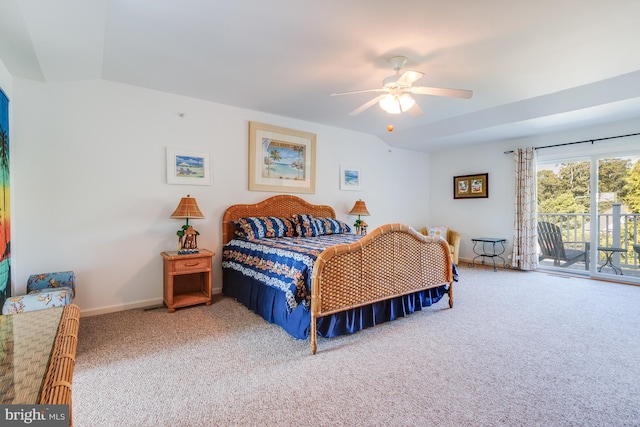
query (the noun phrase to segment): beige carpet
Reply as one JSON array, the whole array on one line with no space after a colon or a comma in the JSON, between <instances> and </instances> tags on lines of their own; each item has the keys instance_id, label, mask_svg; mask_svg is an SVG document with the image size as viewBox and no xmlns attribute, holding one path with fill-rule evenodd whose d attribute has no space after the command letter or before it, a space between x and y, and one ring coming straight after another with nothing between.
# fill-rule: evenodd
<instances>
[{"instance_id":1,"label":"beige carpet","mask_svg":"<svg viewBox=\"0 0 640 427\"><path fill-rule=\"evenodd\" d=\"M309 341L294 340L278 327L267 323L231 299L219 296L212 306L189 307L170 314L163 309L149 311L137 310L82 318L73 387L73 413L75 426L226 426L231 425L332 426L640 426L640 287L536 273L461 267L455 290L455 307L449 310L447 297L428 310L345 337L319 340L318 355L309 355Z\"/></svg>"}]
</instances>

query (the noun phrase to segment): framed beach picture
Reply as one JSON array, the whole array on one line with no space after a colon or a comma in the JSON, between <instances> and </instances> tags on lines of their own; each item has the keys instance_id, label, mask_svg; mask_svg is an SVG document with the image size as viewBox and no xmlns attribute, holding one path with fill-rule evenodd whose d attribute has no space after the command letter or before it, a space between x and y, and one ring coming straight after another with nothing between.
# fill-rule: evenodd
<instances>
[{"instance_id":1,"label":"framed beach picture","mask_svg":"<svg viewBox=\"0 0 640 427\"><path fill-rule=\"evenodd\" d=\"M194 152L176 148L167 147L166 151L167 171L167 184L173 184L196 185L211 185L212 181L211 176L210 158L208 153Z\"/></svg>"},{"instance_id":2,"label":"framed beach picture","mask_svg":"<svg viewBox=\"0 0 640 427\"><path fill-rule=\"evenodd\" d=\"M453 181L454 199L475 198L489 198L488 183L488 173L484 173L482 174L460 176L455 176Z\"/></svg>"},{"instance_id":3,"label":"framed beach picture","mask_svg":"<svg viewBox=\"0 0 640 427\"><path fill-rule=\"evenodd\" d=\"M315 150L316 136L315 134L254 122L249 122L249 190L298 193L315 193Z\"/></svg>"},{"instance_id":4,"label":"framed beach picture","mask_svg":"<svg viewBox=\"0 0 640 427\"><path fill-rule=\"evenodd\" d=\"M340 190L346 190L357 191L361 190L361 172L358 168L354 168L340 165Z\"/></svg>"}]
</instances>

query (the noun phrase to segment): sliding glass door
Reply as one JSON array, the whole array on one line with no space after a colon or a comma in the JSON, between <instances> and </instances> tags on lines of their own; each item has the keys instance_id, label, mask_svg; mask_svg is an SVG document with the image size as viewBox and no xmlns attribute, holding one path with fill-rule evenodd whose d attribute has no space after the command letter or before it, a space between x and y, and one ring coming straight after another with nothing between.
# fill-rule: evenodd
<instances>
[{"instance_id":1,"label":"sliding glass door","mask_svg":"<svg viewBox=\"0 0 640 427\"><path fill-rule=\"evenodd\" d=\"M540 268L631 282L640 282L640 151L617 155L597 155L552 161L539 161L538 166L538 221Z\"/></svg>"},{"instance_id":2,"label":"sliding glass door","mask_svg":"<svg viewBox=\"0 0 640 427\"><path fill-rule=\"evenodd\" d=\"M589 268L591 209L591 168L589 160L577 159L572 161L555 162L538 164L537 181L538 189L538 217L539 255L541 268L568 270L580 274L589 274Z\"/></svg>"},{"instance_id":3,"label":"sliding glass door","mask_svg":"<svg viewBox=\"0 0 640 427\"><path fill-rule=\"evenodd\" d=\"M626 275L629 279L636 279L640 277L638 254L640 247L638 240L638 217L640 217L640 155L628 155L602 158L596 160L598 174L597 187L597 197L595 201L597 208L597 230L593 230L593 239L597 252L593 254L597 262L596 275L615 276L619 279Z\"/></svg>"}]
</instances>

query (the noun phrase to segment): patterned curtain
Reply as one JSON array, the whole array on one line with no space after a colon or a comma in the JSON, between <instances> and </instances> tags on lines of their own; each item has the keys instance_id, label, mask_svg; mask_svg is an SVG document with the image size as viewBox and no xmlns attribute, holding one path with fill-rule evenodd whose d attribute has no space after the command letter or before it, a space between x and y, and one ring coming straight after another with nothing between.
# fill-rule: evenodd
<instances>
[{"instance_id":1,"label":"patterned curtain","mask_svg":"<svg viewBox=\"0 0 640 427\"><path fill-rule=\"evenodd\" d=\"M536 171L536 156L534 147L515 150L514 155L516 167L515 217L514 226L513 255L513 266L522 270L533 270L538 267L537 216L537 194Z\"/></svg>"},{"instance_id":2,"label":"patterned curtain","mask_svg":"<svg viewBox=\"0 0 640 427\"><path fill-rule=\"evenodd\" d=\"M9 101L0 87L0 306L1 308L6 298L11 296L10 258L11 254L10 247L10 230L9 179L9 107L8 109Z\"/></svg>"}]
</instances>

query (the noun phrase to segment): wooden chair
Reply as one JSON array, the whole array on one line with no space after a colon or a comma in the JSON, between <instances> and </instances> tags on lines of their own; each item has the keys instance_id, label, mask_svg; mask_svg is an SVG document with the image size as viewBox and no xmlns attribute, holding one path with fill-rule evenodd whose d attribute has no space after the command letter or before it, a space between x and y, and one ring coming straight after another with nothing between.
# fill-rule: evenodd
<instances>
[{"instance_id":1,"label":"wooden chair","mask_svg":"<svg viewBox=\"0 0 640 427\"><path fill-rule=\"evenodd\" d=\"M553 259L555 266L566 267L582 260L585 264L585 270L589 270L589 242L582 242L586 250L569 249L565 248L565 242L563 242L562 235L560 229L557 225L547 222L540 221L538 224L538 240L541 252L538 260L549 259Z\"/></svg>"}]
</instances>

